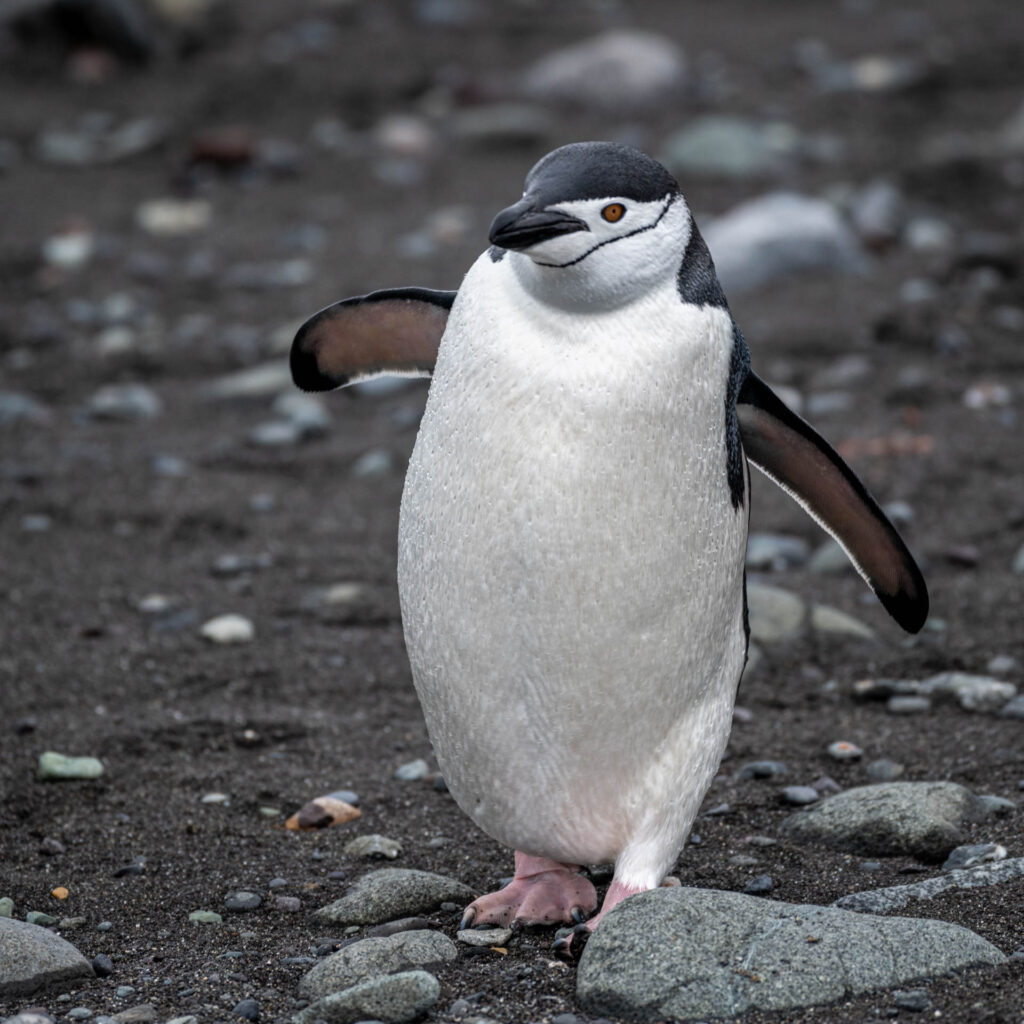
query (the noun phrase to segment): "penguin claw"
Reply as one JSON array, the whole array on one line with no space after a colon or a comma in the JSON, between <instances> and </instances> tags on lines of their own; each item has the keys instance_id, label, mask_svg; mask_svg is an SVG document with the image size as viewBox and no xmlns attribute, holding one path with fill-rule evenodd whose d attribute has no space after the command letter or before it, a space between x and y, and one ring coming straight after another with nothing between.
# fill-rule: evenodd
<instances>
[{"instance_id":1,"label":"penguin claw","mask_svg":"<svg viewBox=\"0 0 1024 1024\"><path fill-rule=\"evenodd\" d=\"M460 922L459 928L460 932L471 928L476 915L476 911L474 907L470 906L465 911Z\"/></svg>"},{"instance_id":2,"label":"penguin claw","mask_svg":"<svg viewBox=\"0 0 1024 1024\"><path fill-rule=\"evenodd\" d=\"M582 908L577 905L570 908L570 915L573 921L577 926L585 921L585 915Z\"/></svg>"},{"instance_id":3,"label":"penguin claw","mask_svg":"<svg viewBox=\"0 0 1024 1024\"><path fill-rule=\"evenodd\" d=\"M570 958L577 957L581 954L587 940L592 932L591 926L582 922L575 925L570 933L555 940L552 945L553 951L557 954Z\"/></svg>"}]
</instances>

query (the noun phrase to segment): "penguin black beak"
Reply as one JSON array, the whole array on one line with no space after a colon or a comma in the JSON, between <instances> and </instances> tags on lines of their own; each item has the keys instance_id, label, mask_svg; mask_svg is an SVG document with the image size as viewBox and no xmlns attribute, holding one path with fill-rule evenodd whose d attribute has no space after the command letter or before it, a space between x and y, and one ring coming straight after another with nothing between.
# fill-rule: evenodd
<instances>
[{"instance_id":1,"label":"penguin black beak","mask_svg":"<svg viewBox=\"0 0 1024 1024\"><path fill-rule=\"evenodd\" d=\"M489 233L489 242L502 248L520 251L560 235L589 230L588 224L578 218L557 210L538 209L533 198L525 197L517 203L499 212L492 222Z\"/></svg>"}]
</instances>

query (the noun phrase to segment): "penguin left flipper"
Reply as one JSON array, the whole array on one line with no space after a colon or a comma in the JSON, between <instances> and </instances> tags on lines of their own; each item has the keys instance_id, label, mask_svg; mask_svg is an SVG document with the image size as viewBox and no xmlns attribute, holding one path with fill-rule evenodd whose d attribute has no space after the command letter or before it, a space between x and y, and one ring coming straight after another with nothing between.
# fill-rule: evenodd
<instances>
[{"instance_id":1,"label":"penguin left flipper","mask_svg":"<svg viewBox=\"0 0 1024 1024\"><path fill-rule=\"evenodd\" d=\"M929 603L925 582L916 562L890 521L846 462L811 426L789 409L759 377L750 371L738 394L737 409L742 444L748 460L794 498L838 542L891 616L908 632L918 633L927 618Z\"/></svg>"},{"instance_id":2,"label":"penguin left flipper","mask_svg":"<svg viewBox=\"0 0 1024 1024\"><path fill-rule=\"evenodd\" d=\"M431 376L436 359L438 348L456 292L410 287L377 291L340 301L317 312L300 327L292 344L290 366L294 382L304 391L326 391L380 375Z\"/></svg>"}]
</instances>

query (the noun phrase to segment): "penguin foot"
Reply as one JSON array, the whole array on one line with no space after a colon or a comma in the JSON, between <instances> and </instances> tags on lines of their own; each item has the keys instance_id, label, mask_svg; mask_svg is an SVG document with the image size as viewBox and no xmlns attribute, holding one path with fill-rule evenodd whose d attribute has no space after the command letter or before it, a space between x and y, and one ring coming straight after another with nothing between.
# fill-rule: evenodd
<instances>
[{"instance_id":1,"label":"penguin foot","mask_svg":"<svg viewBox=\"0 0 1024 1024\"><path fill-rule=\"evenodd\" d=\"M597 908L597 893L590 881L581 875L579 867L515 851L515 874L511 882L501 890L480 897L466 908L459 928L518 925L531 926L574 923L578 924Z\"/></svg>"},{"instance_id":2,"label":"penguin foot","mask_svg":"<svg viewBox=\"0 0 1024 1024\"><path fill-rule=\"evenodd\" d=\"M578 923L569 934L555 940L552 946L553 952L568 957L578 957L591 933L595 930L606 914L626 898L639 892L644 891L643 887L628 886L614 879L608 889L600 911L586 922ZM675 885L679 884L678 880L672 879ZM667 880L662 885L672 884Z\"/></svg>"}]
</instances>

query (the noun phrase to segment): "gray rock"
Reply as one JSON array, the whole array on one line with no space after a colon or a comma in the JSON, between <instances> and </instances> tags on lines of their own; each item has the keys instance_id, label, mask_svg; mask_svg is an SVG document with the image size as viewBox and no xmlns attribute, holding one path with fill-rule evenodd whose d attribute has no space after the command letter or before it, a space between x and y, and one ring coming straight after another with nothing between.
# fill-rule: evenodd
<instances>
[{"instance_id":1,"label":"gray rock","mask_svg":"<svg viewBox=\"0 0 1024 1024\"><path fill-rule=\"evenodd\" d=\"M852 563L846 553L836 540L830 537L817 548L811 556L808 563L808 568L813 572L821 574L835 574L855 571Z\"/></svg>"},{"instance_id":2,"label":"gray rock","mask_svg":"<svg viewBox=\"0 0 1024 1024\"><path fill-rule=\"evenodd\" d=\"M269 448L288 447L297 444L305 435L303 428L297 423L291 420L271 420L259 424L247 433L247 442L255 446Z\"/></svg>"},{"instance_id":3,"label":"gray rock","mask_svg":"<svg viewBox=\"0 0 1024 1024\"><path fill-rule=\"evenodd\" d=\"M322 1020L330 1024L354 1024L359 1021L373 1020L391 1024L402 1024L423 1014L437 1003L440 993L440 984L434 976L422 970L416 970L371 979L318 1000L292 1018L292 1024L310 1024Z\"/></svg>"},{"instance_id":4,"label":"gray rock","mask_svg":"<svg viewBox=\"0 0 1024 1024\"><path fill-rule=\"evenodd\" d=\"M526 98L593 109L626 112L642 109L664 102L678 92L686 77L686 59L676 44L666 36L640 31L618 28L546 54L521 74L519 87Z\"/></svg>"},{"instance_id":5,"label":"gray rock","mask_svg":"<svg viewBox=\"0 0 1024 1024\"><path fill-rule=\"evenodd\" d=\"M695 176L727 177L737 179L776 175L786 170L798 156L801 145L800 136L793 126L783 123L755 122L731 116L711 115L697 119L669 137L660 156L661 162L681 180Z\"/></svg>"},{"instance_id":6,"label":"gray rock","mask_svg":"<svg viewBox=\"0 0 1024 1024\"><path fill-rule=\"evenodd\" d=\"M811 625L816 631L834 635L867 640L874 640L876 635L872 629L859 620L837 609L824 605L815 605L811 612Z\"/></svg>"},{"instance_id":7,"label":"gray rock","mask_svg":"<svg viewBox=\"0 0 1024 1024\"><path fill-rule=\"evenodd\" d=\"M888 699L886 706L889 713L896 715L914 715L926 712L931 709L931 701L929 697L921 695L894 695Z\"/></svg>"},{"instance_id":8,"label":"gray rock","mask_svg":"<svg viewBox=\"0 0 1024 1024\"><path fill-rule=\"evenodd\" d=\"M983 864L968 869L954 870L919 882L850 894L835 901L833 906L855 911L874 914L882 914L901 909L913 902L929 900L940 893L951 890L961 890L993 885L1024 877L1024 858L1014 858Z\"/></svg>"},{"instance_id":9,"label":"gray rock","mask_svg":"<svg viewBox=\"0 0 1024 1024\"><path fill-rule=\"evenodd\" d=\"M98 759L93 757L72 757L51 751L41 754L38 761L38 770L40 778L53 780L60 779L93 779L98 778L104 773L104 767Z\"/></svg>"},{"instance_id":10,"label":"gray rock","mask_svg":"<svg viewBox=\"0 0 1024 1024\"><path fill-rule=\"evenodd\" d=\"M469 887L453 879L440 875L412 869L386 868L369 873L358 880L342 898L320 909L317 913L319 919L342 925L376 924L407 916L433 911L442 903L448 901L464 904L470 902L475 895Z\"/></svg>"},{"instance_id":11,"label":"gray rock","mask_svg":"<svg viewBox=\"0 0 1024 1024\"><path fill-rule=\"evenodd\" d=\"M355 461L350 470L352 476L358 478L366 478L384 476L391 472L394 467L394 459L391 453L385 449L373 449L366 452Z\"/></svg>"},{"instance_id":12,"label":"gray rock","mask_svg":"<svg viewBox=\"0 0 1024 1024\"><path fill-rule=\"evenodd\" d=\"M235 912L247 912L258 908L262 902L262 898L256 893L242 890L229 893L225 899L224 903L225 909Z\"/></svg>"},{"instance_id":13,"label":"gray rock","mask_svg":"<svg viewBox=\"0 0 1024 1024\"><path fill-rule=\"evenodd\" d=\"M476 947L492 947L496 946L503 947L511 940L513 934L512 929L495 927L475 929L465 929L457 932L456 938L464 944Z\"/></svg>"},{"instance_id":14,"label":"gray rock","mask_svg":"<svg viewBox=\"0 0 1024 1024\"><path fill-rule=\"evenodd\" d=\"M3 391L0 395L0 427L5 427L20 423L26 423L32 425L43 425L50 421L51 413L46 407L31 397L20 393Z\"/></svg>"},{"instance_id":15,"label":"gray rock","mask_svg":"<svg viewBox=\"0 0 1024 1024\"><path fill-rule=\"evenodd\" d=\"M704 233L724 290L731 295L752 290L794 274L824 270L849 273L866 271L869 262L855 236L832 204L822 200L785 192L776 192L743 203L708 225Z\"/></svg>"},{"instance_id":16,"label":"gray rock","mask_svg":"<svg viewBox=\"0 0 1024 1024\"><path fill-rule=\"evenodd\" d=\"M453 111L447 125L448 135L461 142L482 147L511 146L533 146L541 144L553 134L553 122L548 112L535 104L515 103L499 103L464 108Z\"/></svg>"},{"instance_id":17,"label":"gray rock","mask_svg":"<svg viewBox=\"0 0 1024 1024\"><path fill-rule=\"evenodd\" d=\"M161 400L150 388L140 384L121 384L119 385L106 385L95 392L90 398L87 404L87 412L93 419L117 421L136 421L156 418L162 411L163 406Z\"/></svg>"},{"instance_id":18,"label":"gray rock","mask_svg":"<svg viewBox=\"0 0 1024 1024\"><path fill-rule=\"evenodd\" d=\"M331 419L326 407L321 399L316 396L292 390L279 394L273 403L272 411L294 425L300 432L303 437L313 437L325 434L330 427Z\"/></svg>"},{"instance_id":19,"label":"gray rock","mask_svg":"<svg viewBox=\"0 0 1024 1024\"><path fill-rule=\"evenodd\" d=\"M818 801L820 796L819 792L812 786L788 786L783 789L780 795L782 800L787 803L795 805L806 805L814 803Z\"/></svg>"},{"instance_id":20,"label":"gray rock","mask_svg":"<svg viewBox=\"0 0 1024 1024\"><path fill-rule=\"evenodd\" d=\"M969 844L957 847L951 852L942 866L944 871L972 868L981 864L1005 859L1007 855L1007 849L999 844L990 843L986 844Z\"/></svg>"},{"instance_id":21,"label":"gray rock","mask_svg":"<svg viewBox=\"0 0 1024 1024\"><path fill-rule=\"evenodd\" d=\"M1003 706L999 712L999 717L1018 719L1024 720L1024 693L1017 696Z\"/></svg>"},{"instance_id":22,"label":"gray rock","mask_svg":"<svg viewBox=\"0 0 1024 1024\"><path fill-rule=\"evenodd\" d=\"M0 900L0 917L5 918L12 918L15 906L13 899L9 897L2 897Z\"/></svg>"},{"instance_id":23,"label":"gray rock","mask_svg":"<svg viewBox=\"0 0 1024 1024\"><path fill-rule=\"evenodd\" d=\"M395 778L404 781L412 781L425 778L429 773L429 767L425 760L417 759L403 764L395 771Z\"/></svg>"},{"instance_id":24,"label":"gray rock","mask_svg":"<svg viewBox=\"0 0 1024 1024\"><path fill-rule=\"evenodd\" d=\"M813 1005L977 965L1004 963L1005 956L988 942L964 928L944 922L907 918L880 919L817 906L785 904L735 893L679 888L654 890L625 900L604 920L585 948L577 975L577 998L586 1012L635 1020L735 1017L750 1009L783 1010Z\"/></svg>"},{"instance_id":25,"label":"gray rock","mask_svg":"<svg viewBox=\"0 0 1024 1024\"><path fill-rule=\"evenodd\" d=\"M801 632L806 612L804 603L800 597L786 590L749 580L747 589L751 636L756 642L771 643L792 638Z\"/></svg>"},{"instance_id":26,"label":"gray rock","mask_svg":"<svg viewBox=\"0 0 1024 1024\"><path fill-rule=\"evenodd\" d=\"M905 768L902 764L885 758L876 760L866 765L866 774L875 782L894 782L905 774Z\"/></svg>"},{"instance_id":27,"label":"gray rock","mask_svg":"<svg viewBox=\"0 0 1024 1024\"><path fill-rule=\"evenodd\" d=\"M210 383L202 390L207 397L215 399L252 399L268 397L279 393L292 384L291 373L287 359L280 359L266 362L220 377Z\"/></svg>"},{"instance_id":28,"label":"gray rock","mask_svg":"<svg viewBox=\"0 0 1024 1024\"><path fill-rule=\"evenodd\" d=\"M854 199L850 212L854 228L867 245L874 247L882 247L893 243L901 233L905 217L905 202L897 186L890 181L879 179L868 184Z\"/></svg>"},{"instance_id":29,"label":"gray rock","mask_svg":"<svg viewBox=\"0 0 1024 1024\"><path fill-rule=\"evenodd\" d=\"M402 845L397 841L378 834L359 836L346 844L342 851L347 855L368 858L382 858L390 860L396 859L402 852Z\"/></svg>"},{"instance_id":30,"label":"gray rock","mask_svg":"<svg viewBox=\"0 0 1024 1024\"><path fill-rule=\"evenodd\" d=\"M77 982L94 977L93 968L82 954L66 940L38 926L10 918L0 917L0 998L10 998L28 995L41 989Z\"/></svg>"},{"instance_id":31,"label":"gray rock","mask_svg":"<svg viewBox=\"0 0 1024 1024\"><path fill-rule=\"evenodd\" d=\"M371 978L454 961L457 957L456 945L446 936L439 932L430 930L403 931L388 937L365 938L336 952L319 963L301 979L298 990L302 997L312 1001L350 987Z\"/></svg>"},{"instance_id":32,"label":"gray rock","mask_svg":"<svg viewBox=\"0 0 1024 1024\"><path fill-rule=\"evenodd\" d=\"M745 763L739 768L735 777L740 780L757 779L766 779L784 776L789 770L787 765L781 761L764 760Z\"/></svg>"},{"instance_id":33,"label":"gray rock","mask_svg":"<svg viewBox=\"0 0 1024 1024\"><path fill-rule=\"evenodd\" d=\"M983 802L964 787L950 782L893 782L854 788L830 797L807 809L791 816L782 823L781 832L793 841L818 844L864 856L891 856L910 855L927 862L940 862L965 839L961 827L968 821L981 819L987 815Z\"/></svg>"},{"instance_id":34,"label":"gray rock","mask_svg":"<svg viewBox=\"0 0 1024 1024\"><path fill-rule=\"evenodd\" d=\"M843 761L858 760L862 757L864 752L862 748L848 741L836 741L827 746L827 753L832 760Z\"/></svg>"},{"instance_id":35,"label":"gray rock","mask_svg":"<svg viewBox=\"0 0 1024 1024\"><path fill-rule=\"evenodd\" d=\"M980 712L998 712L1016 696L1017 689L1014 684L988 677L959 672L947 672L928 678L921 683L921 692L934 696L945 696L955 700L964 710Z\"/></svg>"},{"instance_id":36,"label":"gray rock","mask_svg":"<svg viewBox=\"0 0 1024 1024\"><path fill-rule=\"evenodd\" d=\"M802 565L808 560L810 549L808 543L803 538L787 535L760 533L751 533L748 538L746 557L746 566L750 571L781 570Z\"/></svg>"}]
</instances>

